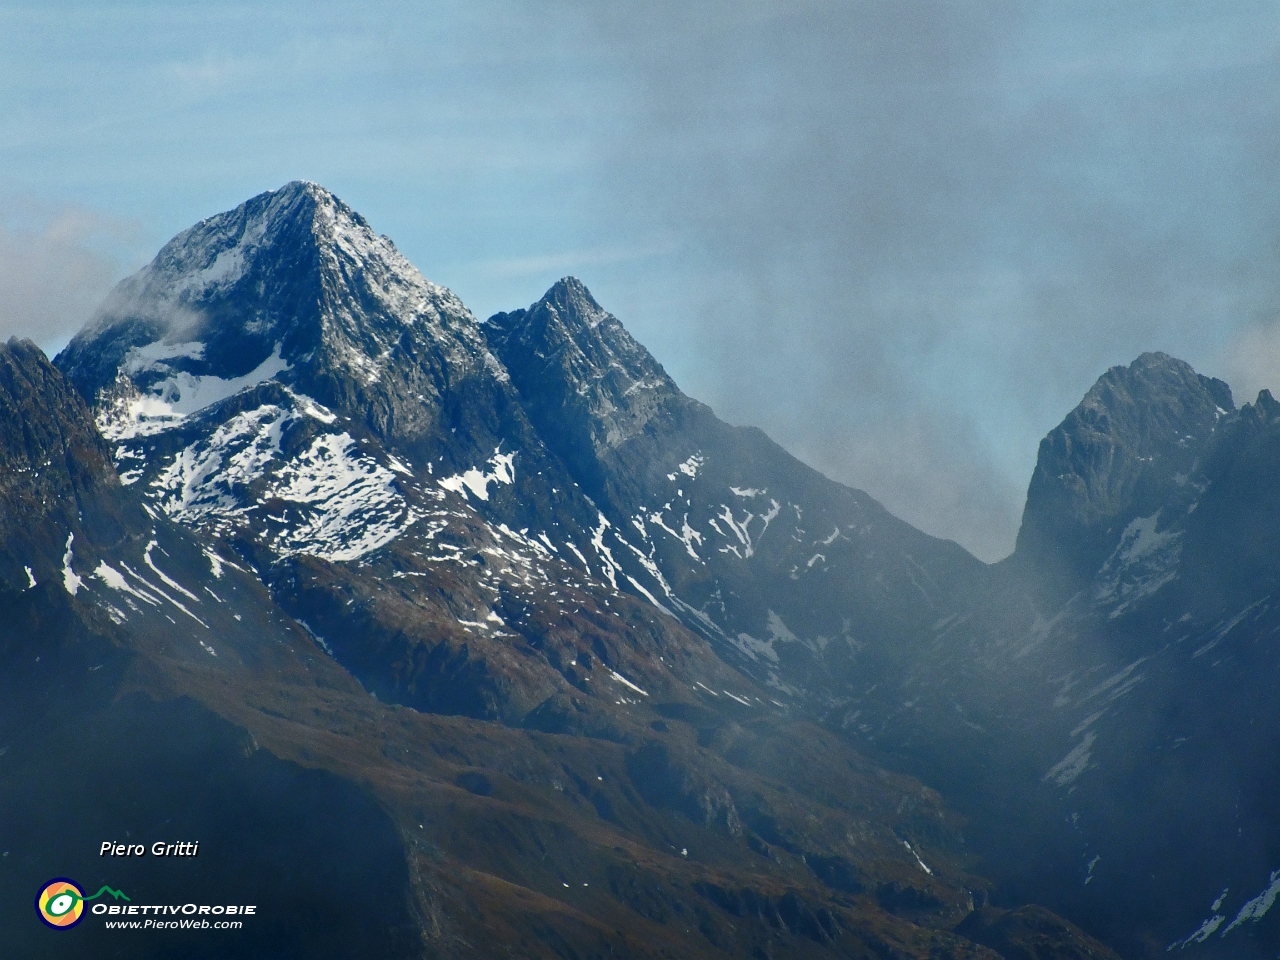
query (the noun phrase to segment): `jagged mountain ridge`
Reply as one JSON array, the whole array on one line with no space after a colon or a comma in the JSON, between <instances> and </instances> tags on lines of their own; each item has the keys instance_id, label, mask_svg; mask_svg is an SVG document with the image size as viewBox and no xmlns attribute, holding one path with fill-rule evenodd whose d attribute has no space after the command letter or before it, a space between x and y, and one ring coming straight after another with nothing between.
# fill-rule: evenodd
<instances>
[{"instance_id":1,"label":"jagged mountain ridge","mask_svg":"<svg viewBox=\"0 0 1280 960\"><path fill-rule=\"evenodd\" d=\"M728 698L705 707L664 697L665 719L588 737L544 735L468 720L435 717L379 703L318 647L319 638L276 606L242 556L220 553L237 540L184 530L142 497L141 479L121 484L84 406L35 348L18 344L0 351L0 369L12 373L0 406L7 450L25 436L24 454L0 465L5 491L36 472L42 491L77 490L75 512L63 496L44 497L45 512L20 514L27 502L0 501L7 531L25 523L30 542L11 541L40 581L4 580L0 595L11 628L6 630L1 788L14 822L37 826L6 843L17 855L0 866L24 890L50 871L47 821L60 823L59 868L94 876L97 834L131 827L144 836L166 828L181 807L184 828L207 839L209 897L235 887L311 924L264 927L246 944L221 944L250 956L486 956L516 941L529 956L565 956L587 947L620 956L863 955L994 957L972 940L948 931L970 911L983 882L965 873L963 845L936 794L868 764L829 733ZM87 947L94 956L190 957L197 941L132 941L113 933ZM155 875L138 864L113 866L112 881L154 897ZM283 386L257 385L239 395L229 416L282 396ZM1054 917L1052 938L1100 958L1108 953ZM80 526L54 574L46 578L48 545L59 546L73 511ZM338 854L306 861L307 883L284 882L280 870L305 869L293 848ZM77 810L86 776L103 785L88 810ZM634 600L627 615L671 624ZM187 894L192 880L175 873L167 882ZM47 955L46 940L33 942L25 955ZM323 923L312 919L317 903L328 905ZM301 552L309 563L341 565ZM198 414L179 426L199 431ZM161 445L167 430L145 439Z\"/></svg>"},{"instance_id":2,"label":"jagged mountain ridge","mask_svg":"<svg viewBox=\"0 0 1280 960\"><path fill-rule=\"evenodd\" d=\"M1139 955L1170 945L1207 956L1263 955L1279 935L1267 912L1280 845L1262 810L1278 788L1270 764L1278 718L1257 707L1268 699L1262 679L1278 666L1265 641L1273 627L1275 476L1280 464L1270 423L1279 407L1267 392L1237 412L1228 386L1164 354L1144 354L1130 366L1110 369L1042 445L1016 554L984 577L953 569L939 579L961 598L930 623L888 629L858 598L781 589L756 572L746 589L759 606L739 605L792 640L808 612L848 615L875 638L868 652L818 662L829 683L814 682L814 665L792 654L770 664L772 677L798 691L866 746L910 759L912 771L970 801L985 823L973 830L1004 863L1013 898L1044 900ZM609 429L630 396L663 379L582 289L556 289L524 316L503 314L490 321L495 345L540 429L559 423L560 452L620 515L661 526L672 538L662 567L684 601L707 613L690 542L690 512L650 514L637 491L661 489L664 440L694 436L713 449L692 423L718 425L691 401L647 402L642 430L630 410L620 420L631 429ZM747 644L746 653L773 660L726 616L714 625ZM1135 890L1132 874L1153 867L1165 882ZM668 475L680 498L699 476ZM1169 845L1163 824L1181 824L1184 845ZM1227 659L1205 659L1226 640L1235 644ZM1259 729L1246 745L1233 746L1233 731ZM535 359L524 371L511 342ZM737 491L742 476L720 477L719 483ZM600 340L578 353L563 344ZM897 610L922 598L896 595ZM558 361L564 375L546 377ZM758 468L760 457L738 458Z\"/></svg>"},{"instance_id":3,"label":"jagged mountain ridge","mask_svg":"<svg viewBox=\"0 0 1280 960\"><path fill-rule=\"evenodd\" d=\"M330 610L352 598L328 573L328 601L298 583L304 555L346 566L383 551L398 555L390 574L423 579L422 599L440 577L463 583L481 577L500 602L474 594L438 613L436 627L454 635L443 658L488 687L469 700L512 720L532 707L500 703L502 679L475 661L493 659L477 651L527 610L551 606L559 582L594 592L604 605L638 596L710 639L723 656L786 699L806 688L828 700L829 660L842 664L949 613L959 581L982 567L958 547L922 536L861 493L838 486L797 462L757 431L730 428L680 392L657 363L575 280L561 281L535 307L478 324L452 295L427 281L340 201L313 184L292 184L186 230L118 291L56 361L93 404L127 482L137 482L169 516L234 542L290 591ZM428 707L440 702L415 696L414 645L390 622L378 629L401 654L390 676L361 675L388 696ZM566 651L538 686L547 696L577 683L574 654ZM684 678L701 697L725 696L715 658ZM498 644L492 656L510 661L506 644Z\"/></svg>"},{"instance_id":4,"label":"jagged mountain ridge","mask_svg":"<svg viewBox=\"0 0 1280 960\"><path fill-rule=\"evenodd\" d=\"M255 569L277 603L381 700L589 742L612 745L638 798L637 825L660 808L726 837L725 862L747 849L837 890L850 870L883 907L931 924L963 912L960 873L925 894L943 904L918 913L908 903L952 841L880 832L870 861L831 838L774 828L810 815L841 821L829 808L802 813L739 771L793 716L820 717L843 734L804 754L818 769L852 742L906 765L982 816L970 829L1002 863L1005 906L1041 898L1141 956L1178 942L1193 952L1266 948L1276 917L1233 921L1267 888L1273 837L1263 817L1237 824L1217 783L1230 778L1256 806L1272 794L1265 736L1224 763L1216 754L1230 731L1260 722L1247 705L1264 696L1270 609L1270 395L1235 413L1227 387L1162 354L1110 371L1042 447L1018 553L995 570L895 519L865 494L834 484L795 461L758 431L730 427L681 392L656 362L574 279L561 280L535 305L479 323L442 288L434 288L352 212L316 185L295 184L197 226L120 294L58 360L92 403L131 494ZM1187 855L1209 869L1137 893L1127 878L1152 864L1171 875ZM1149 814L1114 805L1123 795L1190 827L1185 850L1169 845ZM1218 877L1230 879L1222 923L1201 941L1192 935ZM969 924L993 943L1039 920L995 912ZM242 358L217 342L221 323L254 345ZM612 792L593 809L618 811L625 802ZM1179 742L1172 717L1200 732ZM1239 663L1205 659L1225 644ZM718 885L721 910L742 907ZM669 786L646 794L651 777Z\"/></svg>"},{"instance_id":5,"label":"jagged mountain ridge","mask_svg":"<svg viewBox=\"0 0 1280 960\"><path fill-rule=\"evenodd\" d=\"M476 320L453 294L427 280L356 213L318 185L299 182L260 196L184 231L167 244L152 263L120 284L88 326L60 353L57 363L97 411L106 435L138 437L160 432L257 383L280 382L300 398L296 412L323 420L331 407L393 445L405 462L437 476L462 475L476 466L484 473L501 447L523 449L522 497L512 496L496 478L489 493L521 527L566 479L537 458L539 451L500 366L488 350ZM556 518L539 518L542 525L575 523L563 507ZM571 536L590 541L576 528Z\"/></svg>"},{"instance_id":6,"label":"jagged mountain ridge","mask_svg":"<svg viewBox=\"0 0 1280 960\"><path fill-rule=\"evenodd\" d=\"M873 619L831 637L796 635L761 592L828 569L807 548L820 539L841 570L840 550L861 559L868 602L901 633L894 596L948 603L946 567L978 568L960 549L916 534L863 496L808 473L760 434L725 427L705 412L695 431L667 431L651 451L658 488L602 497L585 461L544 442L506 365L487 348L499 330L478 325L443 291L428 284L354 214L316 185L294 184L191 228L129 282L56 361L92 404L122 475L122 496L138 498L256 573L294 631L337 657L318 661L337 693L264 685L252 676L217 685L175 669L163 689L187 690L288 757L372 782L410 837L429 820L428 844L409 844L416 907L435 948L464 956L502 931L521 938L520 910L542 931L528 949L552 954L585 936L637 951L625 928L681 955L738 955L757 949L839 955L862 950L983 956L983 950L946 932L984 892L964 871L964 846L929 793L868 767L838 739L791 717L814 673L813 658L788 681L779 667L791 652L876 646L881 624ZM722 556L707 576L688 526L667 525L661 508L687 477L705 542ZM348 666L379 701L503 721L507 728L394 712L342 686ZM561 876L590 865L594 915L612 916L607 934L561 894ZM494 845L447 829L461 795L475 837L485 837L512 802L524 810ZM756 511L737 504L771 494L751 473L764 476L796 515L780 550L782 500L772 496ZM462 918L478 896L502 919L477 926ZM1059 925L1052 936L1099 957L1106 952ZM719 590L720 620L705 609L715 593L679 592L700 579ZM503 883L535 892L538 906L516 908ZM690 908L701 918L691 940L671 927ZM654 422L631 402L633 442ZM443 767L422 754L426 743L456 759ZM806 512L825 521L820 536L798 525ZM845 528L826 532L823 496ZM389 723L404 732L373 757ZM667 382L669 407L692 404ZM690 561L670 565L671 536ZM547 830L565 850L547 861ZM632 340L629 361L653 363ZM876 551L892 554L886 577ZM513 830L527 849L508 850Z\"/></svg>"},{"instance_id":7,"label":"jagged mountain ridge","mask_svg":"<svg viewBox=\"0 0 1280 960\"><path fill-rule=\"evenodd\" d=\"M169 516L233 544L296 598L307 595L315 609L295 608L296 615L332 636L325 609L379 592L372 584L385 573L425 587L415 593L418 618L433 619L434 646L443 634L454 680L467 676L484 688L465 696L443 684L454 703L483 704L484 715L522 716L543 700L572 689L579 657L569 650L532 685L524 663L502 644L505 624L541 607L559 608L558 589L593 575L584 557L604 527L557 461L545 456L474 319L451 294L427 281L346 206L314 184L294 184L186 230L113 296L98 317L57 359L81 390L90 392L127 483L138 483ZM361 676L386 696L423 706L442 706L418 688L421 628L404 629L398 614L376 630L401 657ZM345 580L335 570L385 548L401 537L405 564L363 576L348 566ZM629 676L637 685L657 681L649 657ZM336 638L333 645L355 661L374 663ZM703 679L714 683L719 666L704 657ZM555 536L556 543L529 533L532 523ZM607 705L635 695L625 684ZM580 659L592 662L589 637ZM253 350L233 348L243 336ZM166 327L156 317L177 317Z\"/></svg>"}]
</instances>

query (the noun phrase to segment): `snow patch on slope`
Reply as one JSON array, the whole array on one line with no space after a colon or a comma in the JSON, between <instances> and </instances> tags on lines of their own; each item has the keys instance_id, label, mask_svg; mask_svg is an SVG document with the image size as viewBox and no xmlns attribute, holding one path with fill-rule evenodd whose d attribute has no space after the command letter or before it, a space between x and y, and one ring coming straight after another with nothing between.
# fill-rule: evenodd
<instances>
[{"instance_id":1,"label":"snow patch on slope","mask_svg":"<svg viewBox=\"0 0 1280 960\"><path fill-rule=\"evenodd\" d=\"M1269 886L1257 896L1245 903L1233 921L1223 932L1223 936L1247 921L1258 922L1267 914L1280 896L1280 869L1271 873Z\"/></svg>"},{"instance_id":2,"label":"snow patch on slope","mask_svg":"<svg viewBox=\"0 0 1280 960\"><path fill-rule=\"evenodd\" d=\"M1181 551L1181 532L1169 530L1160 533L1157 529L1158 514L1134 519L1126 528L1117 547L1098 574L1095 596L1100 603L1114 606L1110 614L1112 618L1119 616L1140 599L1151 595L1176 578Z\"/></svg>"},{"instance_id":3,"label":"snow patch on slope","mask_svg":"<svg viewBox=\"0 0 1280 960\"><path fill-rule=\"evenodd\" d=\"M746 511L742 520L736 520L732 507L721 503L721 513L715 518L723 521L737 538L738 544L731 543L719 549L721 553L732 553L742 559L748 559L753 556L761 539L767 531L770 524L779 514L781 507L777 500L771 500L770 505L766 512L758 516L754 512ZM753 535L751 529L752 520L760 519L763 524L759 532ZM712 519L712 524L719 532L719 528Z\"/></svg>"},{"instance_id":4,"label":"snow patch on slope","mask_svg":"<svg viewBox=\"0 0 1280 960\"><path fill-rule=\"evenodd\" d=\"M648 693L637 685L627 679L615 670L611 670L610 675L615 681L636 692L648 698Z\"/></svg>"},{"instance_id":5,"label":"snow patch on slope","mask_svg":"<svg viewBox=\"0 0 1280 960\"><path fill-rule=\"evenodd\" d=\"M484 501L489 499L489 483L512 485L515 478L513 464L515 453L502 454L499 450L495 450L495 455L488 460L488 465L492 468L489 472L473 467L463 473L437 480L438 486L467 497L468 491L478 499Z\"/></svg>"},{"instance_id":6,"label":"snow patch on slope","mask_svg":"<svg viewBox=\"0 0 1280 960\"><path fill-rule=\"evenodd\" d=\"M147 393L128 391L99 412L97 420L100 431L108 440L120 440L155 434L182 423L187 417L249 388L271 379L291 367L281 356L281 344L277 343L271 355L249 373L239 377L196 376L180 371L154 385ZM127 374L155 363L146 357L157 352L156 348L163 344L151 344L144 348L132 348L123 366Z\"/></svg>"},{"instance_id":7,"label":"snow patch on slope","mask_svg":"<svg viewBox=\"0 0 1280 960\"><path fill-rule=\"evenodd\" d=\"M274 495L286 501L305 506L303 521L285 528L273 542L273 548L284 555L307 552L334 561L354 560L383 546L398 537L416 518L393 483L392 473L354 450L355 441L345 433L317 437L306 452L287 463L278 475Z\"/></svg>"},{"instance_id":8,"label":"snow patch on slope","mask_svg":"<svg viewBox=\"0 0 1280 960\"><path fill-rule=\"evenodd\" d=\"M699 454L694 454L678 465L677 470L692 479L696 479L700 469L706 462L706 458Z\"/></svg>"},{"instance_id":9,"label":"snow patch on slope","mask_svg":"<svg viewBox=\"0 0 1280 960\"><path fill-rule=\"evenodd\" d=\"M1247 922L1257 923L1268 913L1280 897L1280 870L1274 870L1270 876L1269 886L1242 906L1235 918L1219 935L1223 938L1233 930ZM1215 912L1207 919L1189 936L1182 940L1175 941L1168 946L1167 951L1185 947L1193 943L1202 943L1219 930L1226 919L1225 915L1216 913L1226 899L1228 889L1224 889L1209 909Z\"/></svg>"},{"instance_id":10,"label":"snow patch on slope","mask_svg":"<svg viewBox=\"0 0 1280 960\"><path fill-rule=\"evenodd\" d=\"M1060 786L1067 786L1074 782L1085 770L1089 763L1092 746L1096 739L1096 735L1093 731L1089 731L1084 734L1082 741L1044 775L1043 781L1053 780Z\"/></svg>"},{"instance_id":11,"label":"snow patch on slope","mask_svg":"<svg viewBox=\"0 0 1280 960\"><path fill-rule=\"evenodd\" d=\"M661 512L651 512L648 517L649 521L683 544L688 555L693 559L701 562L701 558L694 549L694 543L701 547L703 543L703 535L688 523L688 513L684 514L679 532L667 525ZM644 529L642 516L638 515L634 522L643 535L647 536Z\"/></svg>"},{"instance_id":12,"label":"snow patch on slope","mask_svg":"<svg viewBox=\"0 0 1280 960\"><path fill-rule=\"evenodd\" d=\"M759 639L747 633L739 633L736 638L730 638L741 651L752 659L757 661L762 657L776 664L780 660L775 648L776 643L797 643L801 642L776 612L770 608L766 625L769 635L767 639Z\"/></svg>"},{"instance_id":13,"label":"snow patch on slope","mask_svg":"<svg viewBox=\"0 0 1280 960\"><path fill-rule=\"evenodd\" d=\"M416 518L395 484L394 473L360 452L349 432L322 433L299 453L287 458L281 450L282 435L291 424L312 413L308 406L300 403L302 413L269 404L236 414L207 437L181 450L150 485L153 495L167 515L189 526L208 528L212 533L226 533L247 514L270 503L269 515L287 520L275 535L272 546L284 555L306 553L334 561L353 560L385 545L402 533Z\"/></svg>"},{"instance_id":14,"label":"snow patch on slope","mask_svg":"<svg viewBox=\"0 0 1280 960\"><path fill-rule=\"evenodd\" d=\"M63 560L63 586L71 596L75 597L77 593L84 585L82 579L72 570L73 549L74 533L69 533L66 543L65 552Z\"/></svg>"},{"instance_id":15,"label":"snow patch on slope","mask_svg":"<svg viewBox=\"0 0 1280 960\"><path fill-rule=\"evenodd\" d=\"M1171 951L1175 948L1183 948L1192 943L1202 943L1217 931L1225 920L1225 916L1218 914L1206 919L1196 931L1183 940L1172 943L1167 949Z\"/></svg>"}]
</instances>

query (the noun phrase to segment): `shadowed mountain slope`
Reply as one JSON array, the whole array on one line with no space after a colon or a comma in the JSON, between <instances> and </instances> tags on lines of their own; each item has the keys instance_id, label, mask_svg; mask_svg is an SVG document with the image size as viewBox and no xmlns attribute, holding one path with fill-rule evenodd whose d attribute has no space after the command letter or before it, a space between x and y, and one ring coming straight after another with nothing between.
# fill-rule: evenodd
<instances>
[{"instance_id":1,"label":"shadowed mountain slope","mask_svg":"<svg viewBox=\"0 0 1280 960\"><path fill-rule=\"evenodd\" d=\"M529 309L493 317L483 326L495 354L503 361L537 431L631 546L621 554L628 578L645 585L662 604L713 641L725 657L783 694L802 692L809 701L827 703L842 697L830 680L852 670L870 676L922 631L955 611L968 590L984 576L984 566L955 544L930 538L889 514L867 494L834 483L789 455L757 429L727 426L703 405L685 396L646 350L573 279L565 279Z\"/></svg>"},{"instance_id":2,"label":"shadowed mountain slope","mask_svg":"<svg viewBox=\"0 0 1280 960\"><path fill-rule=\"evenodd\" d=\"M1276 764L1280 718L1269 688L1279 668L1276 539L1280 534L1278 405L1267 392L1237 411L1225 386L1162 354L1145 354L1128 367L1110 370L1041 445L1017 550L963 614L940 624L893 680L860 678L841 722L862 747L909 769L943 791L971 818L969 835L1012 900L1044 902L1131 956L1270 957L1280 946L1280 916L1272 913L1280 864L1280 831L1271 812L1280 793Z\"/></svg>"}]
</instances>

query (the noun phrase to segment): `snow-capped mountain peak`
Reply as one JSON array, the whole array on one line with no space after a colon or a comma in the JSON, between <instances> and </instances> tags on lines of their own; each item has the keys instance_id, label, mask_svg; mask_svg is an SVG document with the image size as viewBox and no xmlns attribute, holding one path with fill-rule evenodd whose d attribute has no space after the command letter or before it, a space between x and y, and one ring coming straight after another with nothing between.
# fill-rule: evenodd
<instances>
[{"instance_id":1,"label":"snow-capped mountain peak","mask_svg":"<svg viewBox=\"0 0 1280 960\"><path fill-rule=\"evenodd\" d=\"M603 454L639 434L669 402L689 402L653 356L629 334L616 317L601 308L581 281L569 276L557 282L538 302L526 310L496 314L483 325L494 351L506 365L536 421L547 424L557 421L566 426L571 420L590 434L573 440Z\"/></svg>"},{"instance_id":2,"label":"snow-capped mountain peak","mask_svg":"<svg viewBox=\"0 0 1280 960\"><path fill-rule=\"evenodd\" d=\"M124 374L146 402L136 408L142 421L183 417L266 379L279 379L331 402L372 393L372 410L385 416L396 400L375 385L394 367L416 368L425 353L434 370L401 369L414 398L438 396L438 376L446 365L452 374L494 367L473 315L450 291L426 279L387 239L375 233L366 220L328 191L314 183L294 182L194 225L166 244L152 262L118 285L91 324L71 342L58 361L85 398L93 403Z\"/></svg>"},{"instance_id":3,"label":"snow-capped mountain peak","mask_svg":"<svg viewBox=\"0 0 1280 960\"><path fill-rule=\"evenodd\" d=\"M491 457L494 449L520 447L525 431L505 370L492 354L474 316L450 291L428 280L361 216L316 183L295 182L195 224L166 244L152 262L120 284L91 323L56 360L92 407L100 430L114 445L115 461L126 486L138 483L155 505L176 520L227 536L250 529L279 556L299 552L331 558L356 558L398 537L423 512L405 499L416 468L424 476L413 486L443 496L430 478L464 472ZM459 436L456 426L475 419Z\"/></svg>"}]
</instances>

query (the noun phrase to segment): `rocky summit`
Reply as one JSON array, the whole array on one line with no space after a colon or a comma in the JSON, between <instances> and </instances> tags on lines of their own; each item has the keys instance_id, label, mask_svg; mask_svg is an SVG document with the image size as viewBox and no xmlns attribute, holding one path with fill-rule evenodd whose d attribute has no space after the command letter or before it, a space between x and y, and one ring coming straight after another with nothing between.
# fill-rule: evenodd
<instances>
[{"instance_id":1,"label":"rocky summit","mask_svg":"<svg viewBox=\"0 0 1280 960\"><path fill-rule=\"evenodd\" d=\"M1266 688L1280 665L1273 540L1280 515L1276 402L1267 391L1237 410L1226 386L1161 353L1106 372L1073 412L1042 442L1015 555L993 568L964 611L937 624L892 682L851 676L845 719L898 766L922 776L971 817L969 835L1006 891L1060 910L1127 956L1264 957L1280 945L1280 918L1269 912L1280 891L1280 833L1271 812L1280 787L1273 760L1280 720Z\"/></svg>"},{"instance_id":2,"label":"rocky summit","mask_svg":"<svg viewBox=\"0 0 1280 960\"><path fill-rule=\"evenodd\" d=\"M1054 578L1069 589L1092 576L1112 552L1120 534L1133 520L1159 510L1192 488L1186 484L1206 439L1213 434L1220 420L1236 409L1229 386L1224 382L1198 375L1185 363L1161 353L1147 353L1128 367L1115 367L1102 376L1067 419L1042 440L1016 548L1018 559L1042 568L1055 565Z\"/></svg>"},{"instance_id":3,"label":"rocky summit","mask_svg":"<svg viewBox=\"0 0 1280 960\"><path fill-rule=\"evenodd\" d=\"M26 342L0 348L0 600L7 612L0 734L0 793L15 829L0 869L21 890L61 874L185 899L243 889L263 916L230 939L139 937L86 924L85 957L1044 957L1273 956L1280 840L1266 811L1276 792L1268 683L1276 567L1270 552L1279 405L1267 393L1237 411L1227 387L1160 353L1110 371L1042 445L1016 555L993 568L895 518L870 496L822 477L755 429L730 426L689 396L577 279L564 278L533 305L481 321L341 201L314 183L293 183L190 227L120 286L52 364ZM201 839L200 869L100 861L100 841L164 834L173 841ZM29 903L3 908L25 956L64 956L25 915Z\"/></svg>"}]
</instances>

